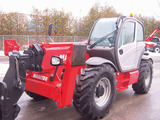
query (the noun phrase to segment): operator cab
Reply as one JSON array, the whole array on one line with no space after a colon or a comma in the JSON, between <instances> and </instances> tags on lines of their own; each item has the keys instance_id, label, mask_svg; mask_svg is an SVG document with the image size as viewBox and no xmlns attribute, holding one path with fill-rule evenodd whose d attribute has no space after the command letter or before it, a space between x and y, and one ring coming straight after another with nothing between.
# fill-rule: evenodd
<instances>
[{"instance_id":1,"label":"operator cab","mask_svg":"<svg viewBox=\"0 0 160 120\"><path fill-rule=\"evenodd\" d=\"M97 20L92 29L89 37L87 51L91 58L92 57L96 57L103 58L113 63L116 67L119 72L125 72L138 69L143 53L145 49L144 36L144 31L143 26L140 21L132 17L127 17L121 16L123 17L111 18L101 18Z\"/></svg>"}]
</instances>

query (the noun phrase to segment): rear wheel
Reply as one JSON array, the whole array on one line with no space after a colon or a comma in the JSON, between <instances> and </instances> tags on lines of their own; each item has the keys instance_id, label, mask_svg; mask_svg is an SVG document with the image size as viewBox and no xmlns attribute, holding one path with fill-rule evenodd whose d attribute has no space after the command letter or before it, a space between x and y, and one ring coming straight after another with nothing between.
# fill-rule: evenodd
<instances>
[{"instance_id":1,"label":"rear wheel","mask_svg":"<svg viewBox=\"0 0 160 120\"><path fill-rule=\"evenodd\" d=\"M152 73L153 75L152 68L152 62L149 60L142 60L140 65L139 72L139 77L138 82L132 85L132 87L135 92L135 93L140 94L144 94L148 92L151 86L152 80Z\"/></svg>"},{"instance_id":2,"label":"rear wheel","mask_svg":"<svg viewBox=\"0 0 160 120\"><path fill-rule=\"evenodd\" d=\"M46 99L48 99L48 98L35 93L29 91L25 91L27 95L34 99L34 100L38 101Z\"/></svg>"},{"instance_id":3,"label":"rear wheel","mask_svg":"<svg viewBox=\"0 0 160 120\"><path fill-rule=\"evenodd\" d=\"M160 53L160 47L158 46L157 45L154 49L154 52L159 53Z\"/></svg>"},{"instance_id":4,"label":"rear wheel","mask_svg":"<svg viewBox=\"0 0 160 120\"><path fill-rule=\"evenodd\" d=\"M85 119L90 120L95 120L104 117L106 113L108 113L111 107L116 95L116 76L113 68L109 65L103 65L101 66L93 67L89 67L85 69L85 74L80 76L80 78L76 86L76 91L74 95L73 103L75 108L81 116L82 115Z\"/></svg>"}]
</instances>

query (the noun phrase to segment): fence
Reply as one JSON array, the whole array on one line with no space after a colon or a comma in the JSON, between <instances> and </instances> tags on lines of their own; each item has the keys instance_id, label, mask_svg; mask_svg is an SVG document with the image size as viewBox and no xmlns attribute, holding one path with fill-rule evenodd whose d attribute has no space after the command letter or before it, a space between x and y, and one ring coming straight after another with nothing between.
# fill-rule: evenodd
<instances>
[{"instance_id":1,"label":"fence","mask_svg":"<svg viewBox=\"0 0 160 120\"><path fill-rule=\"evenodd\" d=\"M40 43L45 41L50 42L51 42L51 41L48 36L36 35L0 35L0 51L3 50L4 50L4 40L16 40L20 47L20 51L21 50L27 49L25 48L28 47L29 44ZM54 42L78 42L82 40L83 39L87 39L87 37L83 36L51 36L52 40L54 40Z\"/></svg>"}]
</instances>

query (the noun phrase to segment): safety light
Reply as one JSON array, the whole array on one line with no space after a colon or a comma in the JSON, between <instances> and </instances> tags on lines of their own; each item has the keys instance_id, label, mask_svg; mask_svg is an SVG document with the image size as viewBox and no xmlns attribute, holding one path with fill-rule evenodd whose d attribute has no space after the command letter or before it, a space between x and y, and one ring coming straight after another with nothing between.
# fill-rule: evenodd
<instances>
[{"instance_id":1,"label":"safety light","mask_svg":"<svg viewBox=\"0 0 160 120\"><path fill-rule=\"evenodd\" d=\"M133 17L133 13L130 13L130 17Z\"/></svg>"},{"instance_id":2,"label":"safety light","mask_svg":"<svg viewBox=\"0 0 160 120\"><path fill-rule=\"evenodd\" d=\"M51 61L51 65L53 66L57 66L62 64L62 59L61 58L56 56L52 56Z\"/></svg>"}]
</instances>

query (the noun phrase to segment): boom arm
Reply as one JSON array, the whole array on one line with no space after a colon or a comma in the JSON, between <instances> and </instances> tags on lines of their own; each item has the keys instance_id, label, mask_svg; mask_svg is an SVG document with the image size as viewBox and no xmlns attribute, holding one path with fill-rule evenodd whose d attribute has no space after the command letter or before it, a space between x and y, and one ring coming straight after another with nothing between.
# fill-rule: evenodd
<instances>
[{"instance_id":1,"label":"boom arm","mask_svg":"<svg viewBox=\"0 0 160 120\"><path fill-rule=\"evenodd\" d=\"M160 27L157 27L147 39L145 40L146 42L151 41L151 40L160 29Z\"/></svg>"},{"instance_id":2,"label":"boom arm","mask_svg":"<svg viewBox=\"0 0 160 120\"><path fill-rule=\"evenodd\" d=\"M3 82L0 82L0 114L1 120L14 120L17 116L20 110L20 108L17 104L17 102L21 96L25 89L26 81L26 70L42 71L41 65L44 53L42 49L40 48L38 44L34 44L33 47L25 51L24 50L24 54L19 54L19 52L15 53L10 56L9 57L9 63L10 65L8 70L3 80Z\"/></svg>"}]
</instances>

